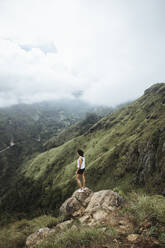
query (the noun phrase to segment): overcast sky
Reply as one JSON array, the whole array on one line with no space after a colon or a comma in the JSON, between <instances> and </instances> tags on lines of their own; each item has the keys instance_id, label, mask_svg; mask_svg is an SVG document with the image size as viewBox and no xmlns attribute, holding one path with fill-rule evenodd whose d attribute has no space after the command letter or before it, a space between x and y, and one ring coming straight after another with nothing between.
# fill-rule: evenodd
<instances>
[{"instance_id":1,"label":"overcast sky","mask_svg":"<svg viewBox=\"0 0 165 248\"><path fill-rule=\"evenodd\" d=\"M146 88L157 82L165 82L165 0L0 0L0 107L22 102L28 103L54 99L78 97L92 103L108 105L115 105L141 96Z\"/></svg>"}]
</instances>

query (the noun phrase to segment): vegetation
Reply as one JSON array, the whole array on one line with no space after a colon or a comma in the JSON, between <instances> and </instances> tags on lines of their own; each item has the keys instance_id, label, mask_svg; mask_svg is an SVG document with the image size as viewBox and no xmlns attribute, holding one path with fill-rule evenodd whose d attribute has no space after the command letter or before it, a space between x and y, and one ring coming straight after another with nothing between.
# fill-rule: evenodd
<instances>
[{"instance_id":1,"label":"vegetation","mask_svg":"<svg viewBox=\"0 0 165 248\"><path fill-rule=\"evenodd\" d=\"M82 247L90 247L91 243L92 245L96 245L98 246L105 243L107 240L108 242L108 235L107 235L99 230L98 228L90 227L92 228L87 227L73 232L74 231L70 229L66 231L61 233L61 236L59 233L58 236L55 240L53 234L51 238L50 237L48 242L44 242L40 245L36 246L39 248L43 248L47 247L48 248L64 248L71 247L75 248Z\"/></svg>"},{"instance_id":2,"label":"vegetation","mask_svg":"<svg viewBox=\"0 0 165 248\"><path fill-rule=\"evenodd\" d=\"M161 247L163 247L165 243L165 199L163 196L159 195L147 195L141 192L139 193L135 192L131 192L127 197L127 207L126 207L122 210L121 211L123 215L123 212L127 215L131 214L132 221L135 223L136 228L136 232L138 233L145 232L141 234L149 237L153 237L158 239L160 243Z\"/></svg>"},{"instance_id":3,"label":"vegetation","mask_svg":"<svg viewBox=\"0 0 165 248\"><path fill-rule=\"evenodd\" d=\"M50 139L44 144L44 148L47 150L51 149L51 148L59 146L72 139L73 138L77 137L86 133L90 127L92 127L101 117L94 113L87 113L84 119L80 121L79 122L74 124L70 127L66 129L65 129L57 136Z\"/></svg>"},{"instance_id":4,"label":"vegetation","mask_svg":"<svg viewBox=\"0 0 165 248\"><path fill-rule=\"evenodd\" d=\"M148 236L157 237L161 243L165 242L165 231L163 227L165 223L165 202L163 196L161 196L165 186L165 132L164 124L165 114L165 83L154 85L145 91L143 96L126 106L102 118L99 117L94 114L87 115L85 119L73 125L67 129L52 137L52 133L44 143L44 150L34 149L31 145L31 154L29 157L29 150L21 152L21 146L15 146L0 157L0 197L1 225L5 226L1 229L2 242L7 242L5 238L7 231L12 229L12 226L10 217L24 219L30 218L45 214L49 214L53 216L58 216L58 210L63 201L70 196L77 187L75 177L77 153L77 149L81 148L85 151L86 161L86 172L87 186L94 191L110 188L120 193L129 203L125 211L132 216L132 221L136 222L137 226L136 232L140 232L141 225L146 220L152 223L147 232ZM58 235L58 239L51 241L49 245L44 247L66 247L67 241L73 247L88 247L93 244L93 247L95 238L100 245L108 239L105 233L98 235L98 229L84 229L75 234L69 230L62 234ZM26 234L15 232L11 238L9 233L9 240L20 240L19 248L23 244ZM58 221L52 219L47 225L54 226ZM2 247L15 247L7 243L3 243ZM5 125L3 117L0 124ZM24 221L29 224L29 220ZM6 227L7 222L10 226ZM23 154L22 158L19 154ZM28 235L32 230L31 228Z\"/></svg>"},{"instance_id":5,"label":"vegetation","mask_svg":"<svg viewBox=\"0 0 165 248\"><path fill-rule=\"evenodd\" d=\"M89 247L90 244L98 246L115 238L118 237L117 231L111 227L107 227L105 232L101 231L103 227L100 224L96 227L86 227L88 226L80 227L79 223L75 219L74 223L74 227L75 225L77 229L76 232L69 228L62 230L57 230L55 229L55 233L51 235L46 243L42 242L38 247L42 248L43 247L65 248L68 247ZM22 220L13 222L5 226L0 228L0 248L21 248L25 246L25 242L27 237L32 233L37 232L40 228L45 227L54 228L56 225L65 220L61 217L57 218L45 215L31 220L23 219Z\"/></svg>"},{"instance_id":6,"label":"vegetation","mask_svg":"<svg viewBox=\"0 0 165 248\"><path fill-rule=\"evenodd\" d=\"M7 198L12 202L14 209L17 209L27 213L35 208L28 206L31 200L35 199L37 194L41 195L41 191L45 193L45 188L42 187L42 181L35 182L30 178L26 178L20 171L24 166L24 164L28 164L39 154L44 150L43 145L52 135L56 135L66 128L84 117L87 110L89 111L93 111L93 113L87 114L85 118L81 123L84 124L84 130L89 125L91 125L97 121L99 117L97 116L97 109L81 101L76 100L74 101L60 101L27 105L24 104L13 106L9 108L0 109L0 131L1 135L0 146L0 150L2 150L10 145L10 141L13 141L15 145L10 147L4 152L0 153L0 196L3 202L4 197L8 202ZM42 213L42 204L38 203L34 203L38 206L41 205L36 212ZM11 209L7 202L7 206L4 207L3 212ZM111 111L111 109L102 108L102 111ZM25 196L25 189L26 187L27 196ZM45 195L41 201L44 202ZM101 112L99 107L98 111Z\"/></svg>"},{"instance_id":7,"label":"vegetation","mask_svg":"<svg viewBox=\"0 0 165 248\"><path fill-rule=\"evenodd\" d=\"M99 224L94 227L82 226L77 219L74 220L71 226L63 229L56 229L56 225L66 220L66 217L54 217L45 215L37 218L33 218L32 220L24 219L11 222L7 225L1 226L0 233L0 248L11 248L9 247L20 248L25 246L26 238L40 228L47 227L52 228L56 231L50 235L46 240L42 242L36 247L41 248L57 248L78 247L82 248L87 247L97 247L95 248L106 247L109 243L113 248L131 247L132 243L128 243L127 236L130 234L130 229L121 235L117 227L112 227L107 224ZM127 199L126 204L123 208L119 210L119 215L121 219L124 217L133 223L134 228L131 232L140 234L143 240L140 247L149 247L151 246L146 246L145 239L153 238L159 241L159 247L164 247L165 241L164 237L165 231L165 218L164 220L165 212L165 199L159 195L154 195L150 196L140 192L138 193L132 192L126 195ZM133 247L139 247L138 245Z\"/></svg>"},{"instance_id":8,"label":"vegetation","mask_svg":"<svg viewBox=\"0 0 165 248\"><path fill-rule=\"evenodd\" d=\"M165 199L163 196L159 195L151 195L133 193L133 196L130 198L134 200L132 202L131 200L131 205L129 207L129 211L131 211L134 215L136 219L136 221L143 221L147 219L153 221L165 224Z\"/></svg>"},{"instance_id":9,"label":"vegetation","mask_svg":"<svg viewBox=\"0 0 165 248\"><path fill-rule=\"evenodd\" d=\"M43 211L47 213L52 211L56 212L63 201L70 196L72 192L76 189L75 172L77 153L77 148L81 147L85 152L87 164L86 171L87 183L89 187L95 191L100 189L113 188L117 187L124 192L128 192L133 189L143 188L147 193L161 193L165 183L164 178L165 168L164 145L165 135L164 120L165 114L163 101L165 93L165 88L164 84L156 84L145 92L143 96L129 105L103 118L97 122L82 134L67 141L62 145L48 150L26 161L18 167L14 174L14 178L3 193L0 206L2 213L6 208L8 212L17 212L41 214ZM8 200L11 203L9 207Z\"/></svg>"},{"instance_id":10,"label":"vegetation","mask_svg":"<svg viewBox=\"0 0 165 248\"><path fill-rule=\"evenodd\" d=\"M39 230L40 228L45 227L49 227L51 228L56 225L63 220L60 216L60 218L57 218L49 216L44 215L37 218L35 218L31 220L23 219L15 221L13 221L9 224L4 226L1 226L0 233L0 248L21 248L25 246L25 243L26 239L30 234L35 232Z\"/></svg>"}]
</instances>

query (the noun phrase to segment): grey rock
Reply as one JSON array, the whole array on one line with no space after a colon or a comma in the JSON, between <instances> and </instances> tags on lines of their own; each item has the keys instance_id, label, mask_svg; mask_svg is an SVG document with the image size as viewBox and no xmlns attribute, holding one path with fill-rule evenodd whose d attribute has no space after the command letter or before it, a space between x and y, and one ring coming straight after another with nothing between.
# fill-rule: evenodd
<instances>
[{"instance_id":1,"label":"grey rock","mask_svg":"<svg viewBox=\"0 0 165 248\"><path fill-rule=\"evenodd\" d=\"M78 190L75 191L71 197L64 202L60 208L60 215L71 216L80 216L84 213L85 209L87 206L93 193L89 188L86 188L84 192L78 192Z\"/></svg>"},{"instance_id":2,"label":"grey rock","mask_svg":"<svg viewBox=\"0 0 165 248\"><path fill-rule=\"evenodd\" d=\"M38 245L44 240L51 234L55 232L55 230L47 228L42 228L38 230L38 231L34 233L29 236L28 237L26 241L26 248L34 248Z\"/></svg>"},{"instance_id":3,"label":"grey rock","mask_svg":"<svg viewBox=\"0 0 165 248\"><path fill-rule=\"evenodd\" d=\"M56 229L62 230L68 228L70 225L71 227L71 225L73 222L73 220L68 220L66 221L65 221L56 225Z\"/></svg>"}]
</instances>

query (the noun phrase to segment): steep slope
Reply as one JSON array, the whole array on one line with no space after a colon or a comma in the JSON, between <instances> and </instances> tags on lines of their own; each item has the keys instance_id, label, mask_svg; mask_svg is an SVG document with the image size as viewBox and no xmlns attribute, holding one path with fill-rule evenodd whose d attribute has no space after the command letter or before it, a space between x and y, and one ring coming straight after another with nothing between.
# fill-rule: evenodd
<instances>
[{"instance_id":1,"label":"steep slope","mask_svg":"<svg viewBox=\"0 0 165 248\"><path fill-rule=\"evenodd\" d=\"M46 102L28 105L26 104L21 104L6 108L0 108L0 174L0 195L4 194L8 188L8 185L12 182L12 178L15 177L15 171L23 162L23 161L31 159L36 153L43 151L43 143L47 140L53 135L58 134L62 130L63 130L79 120L85 115L86 110L90 108L90 106L86 105L80 109L80 102L76 101L74 103L69 101L66 103L62 103L58 102ZM71 112L71 109L74 104L79 106L74 108L73 112Z\"/></svg>"},{"instance_id":2,"label":"steep slope","mask_svg":"<svg viewBox=\"0 0 165 248\"><path fill-rule=\"evenodd\" d=\"M85 117L85 118L78 122L77 122L70 127L64 130L60 133L57 136L53 137L44 144L44 148L47 150L51 149L51 148L59 146L72 139L73 138L77 137L85 133L100 119L101 119L101 117L94 113L87 113Z\"/></svg>"},{"instance_id":3,"label":"steep slope","mask_svg":"<svg viewBox=\"0 0 165 248\"><path fill-rule=\"evenodd\" d=\"M18 168L15 180L9 186L7 191L1 197L1 210L31 212L35 210L39 212L44 211L56 210L65 199L70 196L77 186L75 180L76 160L77 156L76 152L79 147L85 150L87 165L86 170L87 184L93 191L109 188L116 188L125 192L137 187L149 192L155 192L160 193L165 186L165 129L164 125L165 119L165 83L154 85L145 91L144 95L134 102L127 106L103 118L95 124L84 134L66 142L62 145L45 152L28 161Z\"/></svg>"}]
</instances>

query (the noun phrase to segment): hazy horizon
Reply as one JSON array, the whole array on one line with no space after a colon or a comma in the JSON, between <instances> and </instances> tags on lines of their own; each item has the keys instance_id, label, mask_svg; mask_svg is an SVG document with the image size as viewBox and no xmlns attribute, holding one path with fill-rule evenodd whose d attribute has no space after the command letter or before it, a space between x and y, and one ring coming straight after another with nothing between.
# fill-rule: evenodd
<instances>
[{"instance_id":1,"label":"hazy horizon","mask_svg":"<svg viewBox=\"0 0 165 248\"><path fill-rule=\"evenodd\" d=\"M61 99L79 99L87 102L91 104L111 106L115 106L136 99L142 95L145 89L158 82L165 82L164 69L165 45L165 35L164 28L165 18L164 14L165 10L165 0L124 0L89 0L50 0L46 1L42 0L14 0L0 0L0 107L4 107L21 103L31 103L56 100Z\"/></svg>"}]
</instances>

